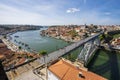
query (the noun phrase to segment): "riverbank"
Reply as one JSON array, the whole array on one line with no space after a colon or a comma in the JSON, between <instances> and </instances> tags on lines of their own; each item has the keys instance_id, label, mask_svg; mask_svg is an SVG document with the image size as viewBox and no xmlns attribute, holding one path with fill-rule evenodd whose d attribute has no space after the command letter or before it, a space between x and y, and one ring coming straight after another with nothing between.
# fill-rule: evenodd
<instances>
[{"instance_id":1,"label":"riverbank","mask_svg":"<svg viewBox=\"0 0 120 80\"><path fill-rule=\"evenodd\" d=\"M68 43L73 43L78 41L73 41L65 39L63 39L58 36L59 37L55 37L48 35L43 36L46 37L47 37L59 40L62 40Z\"/></svg>"},{"instance_id":2,"label":"riverbank","mask_svg":"<svg viewBox=\"0 0 120 80\"><path fill-rule=\"evenodd\" d=\"M106 78L109 80L120 80L120 75L119 77L120 73L120 52L116 50L107 50L104 48L98 50L97 51L94 56L91 60L87 66L89 70ZM116 36L120 37L119 36L119 34L116 34L112 37L114 38L118 38Z\"/></svg>"},{"instance_id":3,"label":"riverbank","mask_svg":"<svg viewBox=\"0 0 120 80\"><path fill-rule=\"evenodd\" d=\"M0 54L1 58L0 59L2 60L2 64L3 64L5 70L7 70L14 67L24 63L25 62L26 62L32 59L40 57L38 56L40 55L30 53L23 50L19 50L17 46L12 43L11 43L5 39L2 39L0 45Z\"/></svg>"},{"instance_id":4,"label":"riverbank","mask_svg":"<svg viewBox=\"0 0 120 80\"><path fill-rule=\"evenodd\" d=\"M52 37L57 39L61 39L68 42L76 42L80 40L84 37L85 34L86 33L81 31L80 33L81 28L77 26L73 27L61 26L57 26L55 27L50 27L46 30L43 30L39 33L43 36L47 36Z\"/></svg>"},{"instance_id":5,"label":"riverbank","mask_svg":"<svg viewBox=\"0 0 120 80\"><path fill-rule=\"evenodd\" d=\"M19 51L19 47L14 44L11 42L10 41L10 40L3 38L2 39L3 42L6 46L7 44L8 49L13 50L11 51L18 52Z\"/></svg>"},{"instance_id":6,"label":"riverbank","mask_svg":"<svg viewBox=\"0 0 120 80\"><path fill-rule=\"evenodd\" d=\"M29 31L18 32L9 36L13 37L12 38L11 42L18 46L20 46L24 49L28 50L28 51L32 52L34 49L34 51L39 53L41 50L46 50L48 54L54 51L64 47L70 44L72 44L64 41L64 40L52 38L52 37L41 36L40 33L40 32L42 29L41 30L37 30ZM27 48L25 45L21 45L23 44L21 43L28 44ZM13 36L17 36L15 35L20 36L17 38ZM29 46L30 49L28 49ZM32 48L32 51L31 50Z\"/></svg>"},{"instance_id":7,"label":"riverbank","mask_svg":"<svg viewBox=\"0 0 120 80\"><path fill-rule=\"evenodd\" d=\"M14 33L20 31L33 30L37 30L43 27L44 26L40 26L30 25L0 25L0 35L6 35L10 33Z\"/></svg>"}]
</instances>

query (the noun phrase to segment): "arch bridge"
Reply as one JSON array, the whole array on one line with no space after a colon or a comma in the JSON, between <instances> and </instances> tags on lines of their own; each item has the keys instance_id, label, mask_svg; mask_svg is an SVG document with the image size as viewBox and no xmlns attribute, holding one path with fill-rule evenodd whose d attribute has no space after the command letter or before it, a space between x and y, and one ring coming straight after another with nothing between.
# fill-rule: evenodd
<instances>
[{"instance_id":1,"label":"arch bridge","mask_svg":"<svg viewBox=\"0 0 120 80\"><path fill-rule=\"evenodd\" d=\"M74 43L63 48L48 54L49 55L44 56L39 59L40 63L49 63L54 61L58 59L58 58L63 56L64 55L65 55L71 51L81 46L83 46L82 50L81 51L78 56L77 60L83 64L86 65L94 52L98 47L99 45L100 47L100 42L99 37L102 33L103 35L103 31L99 33L97 33L97 34L84 39Z\"/></svg>"}]
</instances>

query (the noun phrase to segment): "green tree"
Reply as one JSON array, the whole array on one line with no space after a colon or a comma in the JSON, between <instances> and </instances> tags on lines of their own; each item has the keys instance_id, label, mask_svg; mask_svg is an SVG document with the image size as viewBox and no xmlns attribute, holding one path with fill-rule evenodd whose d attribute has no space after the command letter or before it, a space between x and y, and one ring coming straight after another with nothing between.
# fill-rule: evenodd
<instances>
[{"instance_id":1,"label":"green tree","mask_svg":"<svg viewBox=\"0 0 120 80\"><path fill-rule=\"evenodd\" d=\"M85 33L84 36L85 38L89 37L88 33Z\"/></svg>"},{"instance_id":2,"label":"green tree","mask_svg":"<svg viewBox=\"0 0 120 80\"><path fill-rule=\"evenodd\" d=\"M46 63L45 60L45 56L47 55L47 51L43 50L39 52L39 55L42 55L44 59L44 63Z\"/></svg>"},{"instance_id":3,"label":"green tree","mask_svg":"<svg viewBox=\"0 0 120 80\"><path fill-rule=\"evenodd\" d=\"M47 55L47 51L43 50L39 52L39 56L40 55L44 56Z\"/></svg>"},{"instance_id":4,"label":"green tree","mask_svg":"<svg viewBox=\"0 0 120 80\"><path fill-rule=\"evenodd\" d=\"M6 39L8 37L5 35L2 37Z\"/></svg>"},{"instance_id":5,"label":"green tree","mask_svg":"<svg viewBox=\"0 0 120 80\"><path fill-rule=\"evenodd\" d=\"M108 34L103 34L99 36L99 37L102 42L103 39L105 43L109 43L113 38L114 37Z\"/></svg>"},{"instance_id":6,"label":"green tree","mask_svg":"<svg viewBox=\"0 0 120 80\"><path fill-rule=\"evenodd\" d=\"M71 30L69 33L72 37L73 38L77 36L78 34L75 30Z\"/></svg>"},{"instance_id":7,"label":"green tree","mask_svg":"<svg viewBox=\"0 0 120 80\"><path fill-rule=\"evenodd\" d=\"M21 46L18 47L20 51L22 48Z\"/></svg>"},{"instance_id":8,"label":"green tree","mask_svg":"<svg viewBox=\"0 0 120 80\"><path fill-rule=\"evenodd\" d=\"M67 59L70 60L72 55L71 54L70 52L67 56Z\"/></svg>"},{"instance_id":9,"label":"green tree","mask_svg":"<svg viewBox=\"0 0 120 80\"><path fill-rule=\"evenodd\" d=\"M106 41L104 42L109 43L113 38L114 37L108 34L106 34Z\"/></svg>"},{"instance_id":10,"label":"green tree","mask_svg":"<svg viewBox=\"0 0 120 80\"><path fill-rule=\"evenodd\" d=\"M105 38L105 34L101 34L99 37L100 41L104 40Z\"/></svg>"},{"instance_id":11,"label":"green tree","mask_svg":"<svg viewBox=\"0 0 120 80\"><path fill-rule=\"evenodd\" d=\"M39 52L39 55L42 55L44 59L44 61L46 68L46 80L47 80L47 63L45 61L45 56L47 55L47 51L43 50Z\"/></svg>"}]
</instances>

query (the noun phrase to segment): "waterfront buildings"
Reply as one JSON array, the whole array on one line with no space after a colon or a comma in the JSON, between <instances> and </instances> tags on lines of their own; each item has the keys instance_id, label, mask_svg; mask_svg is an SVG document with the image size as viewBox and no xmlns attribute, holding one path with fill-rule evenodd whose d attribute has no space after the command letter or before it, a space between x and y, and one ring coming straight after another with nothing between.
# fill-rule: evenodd
<instances>
[{"instance_id":1,"label":"waterfront buildings","mask_svg":"<svg viewBox=\"0 0 120 80\"><path fill-rule=\"evenodd\" d=\"M4 67L4 70L7 71L11 70L12 68L16 68L15 67L20 65L28 61L38 57L37 55L29 53L29 52L22 51L22 50L15 51L13 50L12 52L12 49L16 48L11 44L13 43L10 43L4 44L2 40L0 38L0 60L1 60ZM11 47L10 49L8 48Z\"/></svg>"},{"instance_id":2,"label":"waterfront buildings","mask_svg":"<svg viewBox=\"0 0 120 80\"><path fill-rule=\"evenodd\" d=\"M116 49L120 50L120 36L119 38L113 39L111 42L112 47L115 49Z\"/></svg>"},{"instance_id":3,"label":"waterfront buildings","mask_svg":"<svg viewBox=\"0 0 120 80\"><path fill-rule=\"evenodd\" d=\"M84 24L86 25L71 25L57 26L50 26L47 30L41 31L41 34L45 36L45 35L59 39L63 39L63 40L72 42L76 42L89 36L94 35L99 32L101 31L110 32L108 31L119 30L120 29L118 25L96 25L90 24L92 25L88 25Z\"/></svg>"}]
</instances>

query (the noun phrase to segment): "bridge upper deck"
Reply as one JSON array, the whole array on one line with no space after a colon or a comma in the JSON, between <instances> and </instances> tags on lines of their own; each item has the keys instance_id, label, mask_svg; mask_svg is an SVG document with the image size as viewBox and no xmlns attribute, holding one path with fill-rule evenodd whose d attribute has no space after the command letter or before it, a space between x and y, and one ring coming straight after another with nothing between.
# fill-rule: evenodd
<instances>
[{"instance_id":1,"label":"bridge upper deck","mask_svg":"<svg viewBox=\"0 0 120 80\"><path fill-rule=\"evenodd\" d=\"M101 32L97 34L89 37L85 39L81 40L78 42L76 42L63 48L48 54L48 55L45 56L45 60L46 63L48 63L55 60L64 55L78 47L93 39L97 37L104 32ZM43 58L44 58L43 56L40 60L43 64L44 61Z\"/></svg>"}]
</instances>

